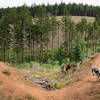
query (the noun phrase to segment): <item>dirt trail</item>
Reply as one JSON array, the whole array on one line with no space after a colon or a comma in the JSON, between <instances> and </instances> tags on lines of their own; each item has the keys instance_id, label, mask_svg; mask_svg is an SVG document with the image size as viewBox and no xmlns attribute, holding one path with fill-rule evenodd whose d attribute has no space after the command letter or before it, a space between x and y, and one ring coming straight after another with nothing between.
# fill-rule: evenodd
<instances>
[{"instance_id":1,"label":"dirt trail","mask_svg":"<svg viewBox=\"0 0 100 100\"><path fill-rule=\"evenodd\" d=\"M87 68L88 72L86 75L84 75L83 79L81 81L77 82L71 86L68 86L62 89L53 91L45 91L38 88L36 88L30 85L30 83L25 81L18 71L15 71L17 70L13 68L8 66L5 64L1 62L0 63L0 79L3 80L3 84L0 86L5 94L6 94L6 96L12 95L15 96L25 96L26 94L30 94L35 97L38 99L36 100L97 100L92 96L87 94L90 93L92 89L93 90L94 85L98 84L100 87L100 84L95 82L97 82L97 79L93 76L92 75L89 69L90 68ZM100 54L97 54L93 60L93 65L96 66L100 67ZM4 70L5 69L9 69L11 71L11 75L9 76L2 74L2 70Z\"/></svg>"}]
</instances>

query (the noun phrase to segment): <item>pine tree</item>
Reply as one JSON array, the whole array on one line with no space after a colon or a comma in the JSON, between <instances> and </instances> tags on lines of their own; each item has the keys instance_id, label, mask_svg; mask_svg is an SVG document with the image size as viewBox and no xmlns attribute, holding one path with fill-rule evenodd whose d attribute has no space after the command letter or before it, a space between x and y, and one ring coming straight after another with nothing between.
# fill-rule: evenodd
<instances>
[{"instance_id":1,"label":"pine tree","mask_svg":"<svg viewBox=\"0 0 100 100\"><path fill-rule=\"evenodd\" d=\"M9 40L9 29L10 29L8 20L9 20L8 16L5 15L0 21L0 31L1 29L0 34L0 39L1 45L0 46L1 48L2 60L3 61L5 62L6 60L6 52L9 46L8 42Z\"/></svg>"},{"instance_id":2,"label":"pine tree","mask_svg":"<svg viewBox=\"0 0 100 100\"><path fill-rule=\"evenodd\" d=\"M75 26L74 23L70 18L70 16L67 16L63 17L62 21L63 19L63 26L62 24L63 28L62 28L64 32L64 46L70 55L71 51L72 45L72 43L74 39Z\"/></svg>"},{"instance_id":3,"label":"pine tree","mask_svg":"<svg viewBox=\"0 0 100 100\"><path fill-rule=\"evenodd\" d=\"M53 52L54 46L54 37L56 36L57 32L57 23L56 18L57 17L53 16L51 18L51 36L52 40L51 38L52 44L52 48L51 46L52 54L52 59L54 59L54 50Z\"/></svg>"},{"instance_id":4,"label":"pine tree","mask_svg":"<svg viewBox=\"0 0 100 100\"><path fill-rule=\"evenodd\" d=\"M77 39L73 46L73 55L74 61L78 62L84 60L85 56L84 49L85 44L83 39Z\"/></svg>"}]
</instances>

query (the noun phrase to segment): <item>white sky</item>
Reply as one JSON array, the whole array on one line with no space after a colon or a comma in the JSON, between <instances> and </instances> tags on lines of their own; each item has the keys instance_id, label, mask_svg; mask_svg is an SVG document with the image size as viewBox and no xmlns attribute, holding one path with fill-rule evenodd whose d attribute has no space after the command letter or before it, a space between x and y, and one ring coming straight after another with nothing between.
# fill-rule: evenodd
<instances>
[{"instance_id":1,"label":"white sky","mask_svg":"<svg viewBox=\"0 0 100 100\"><path fill-rule=\"evenodd\" d=\"M36 4L44 4L42 3L49 4L47 3L52 4L58 3L58 4L62 2L64 2L68 4L69 3L73 3L73 2L77 3L81 3L86 4L93 5L97 6L96 5L100 6L100 0L0 0L0 8L4 7L3 8L10 6L9 7L19 6L25 4L27 4L29 7L32 3L33 5L35 1Z\"/></svg>"}]
</instances>

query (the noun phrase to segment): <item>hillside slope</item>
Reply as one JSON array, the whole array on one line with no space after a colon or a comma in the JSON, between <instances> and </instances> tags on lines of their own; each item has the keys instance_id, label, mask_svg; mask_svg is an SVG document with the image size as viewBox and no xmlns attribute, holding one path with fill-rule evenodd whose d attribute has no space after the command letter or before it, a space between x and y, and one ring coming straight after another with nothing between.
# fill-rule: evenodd
<instances>
[{"instance_id":1,"label":"hillside slope","mask_svg":"<svg viewBox=\"0 0 100 100\"><path fill-rule=\"evenodd\" d=\"M73 21L77 24L79 22L84 18L86 19L88 23L90 22L91 23L96 19L93 17L81 16L71 16L72 21ZM57 20L61 21L62 20L62 16L57 16Z\"/></svg>"},{"instance_id":2,"label":"hillside slope","mask_svg":"<svg viewBox=\"0 0 100 100\"><path fill-rule=\"evenodd\" d=\"M87 65L86 67L87 71L86 69L86 74L83 75L85 76L83 76L81 81L77 82L71 86L66 87L62 89L53 91L45 91L38 88L32 87L31 83L24 80L24 79L18 71L15 71L17 70L13 68L8 66L5 64L1 62L0 63L0 79L2 82L0 85L0 97L8 98L3 100L12 100L10 99L15 97L17 98L21 97L19 98L25 98L20 100L100 100L100 82L95 78L97 77L92 76L91 71L90 73L90 69ZM94 57L93 61L93 65L96 66L100 67L100 54L98 54ZM11 73L12 74L8 76L1 72L5 69L9 69ZM34 96L33 97L37 99L28 99L25 97L30 97L26 95ZM15 99L18 100L20 99Z\"/></svg>"}]
</instances>

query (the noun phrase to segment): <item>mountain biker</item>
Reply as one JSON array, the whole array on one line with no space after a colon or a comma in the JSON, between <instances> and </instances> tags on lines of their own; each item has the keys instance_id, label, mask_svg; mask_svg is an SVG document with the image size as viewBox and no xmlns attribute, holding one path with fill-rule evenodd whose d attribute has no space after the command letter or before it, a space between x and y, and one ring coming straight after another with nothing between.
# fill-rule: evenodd
<instances>
[{"instance_id":1,"label":"mountain biker","mask_svg":"<svg viewBox=\"0 0 100 100\"><path fill-rule=\"evenodd\" d=\"M98 78L100 76L99 69L96 67L91 66L92 70L91 68L93 74L94 72Z\"/></svg>"}]
</instances>

